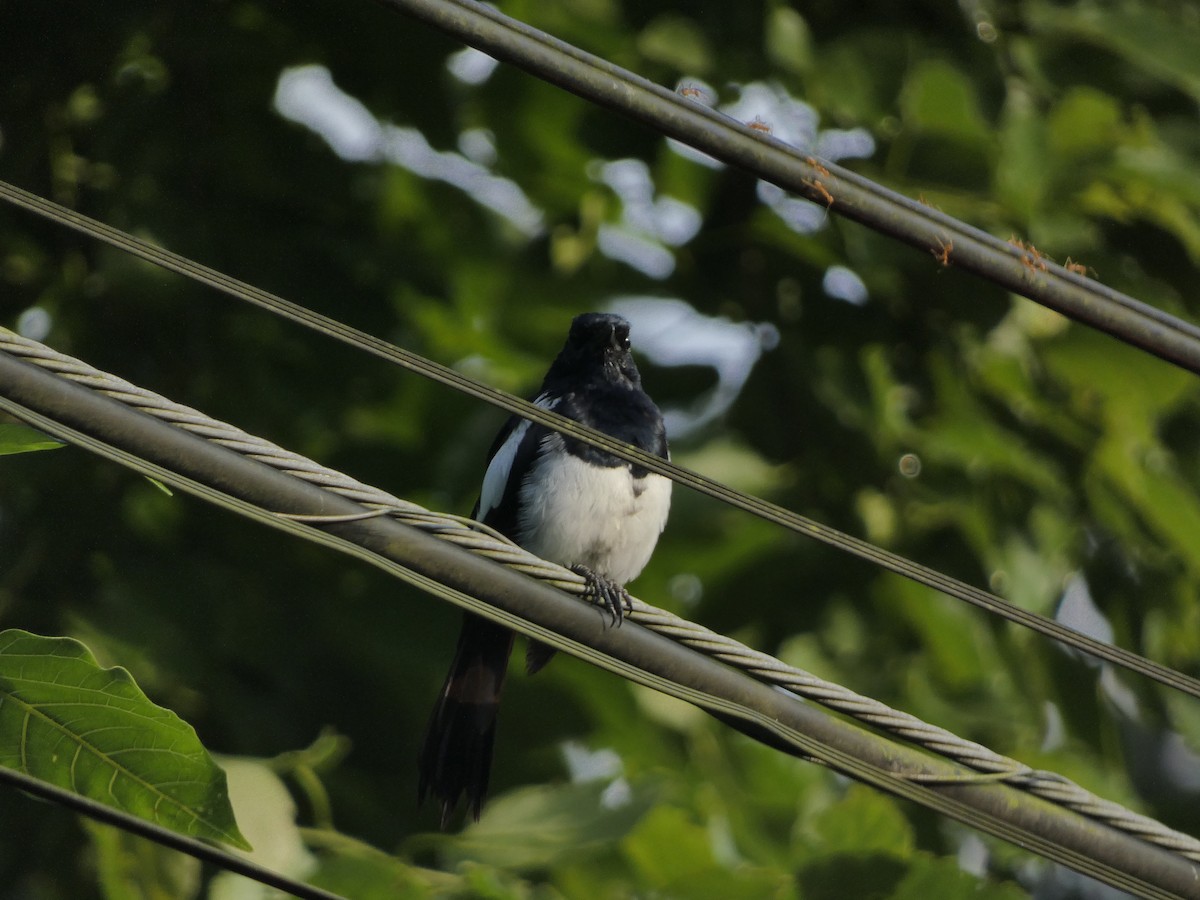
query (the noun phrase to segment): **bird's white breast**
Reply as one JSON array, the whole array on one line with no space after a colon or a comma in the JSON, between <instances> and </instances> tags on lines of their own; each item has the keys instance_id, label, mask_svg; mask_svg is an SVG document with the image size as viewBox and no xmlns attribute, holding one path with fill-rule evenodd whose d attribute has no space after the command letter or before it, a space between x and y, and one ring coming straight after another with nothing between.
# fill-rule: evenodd
<instances>
[{"instance_id":1,"label":"bird's white breast","mask_svg":"<svg viewBox=\"0 0 1200 900\"><path fill-rule=\"evenodd\" d=\"M592 464L563 450L561 436L554 434L547 437L545 451L534 464L521 489L518 543L533 553L563 565L583 564L598 574L622 585L636 577L648 562L669 513L671 480L649 473L636 479L628 465L606 467Z\"/></svg>"}]
</instances>

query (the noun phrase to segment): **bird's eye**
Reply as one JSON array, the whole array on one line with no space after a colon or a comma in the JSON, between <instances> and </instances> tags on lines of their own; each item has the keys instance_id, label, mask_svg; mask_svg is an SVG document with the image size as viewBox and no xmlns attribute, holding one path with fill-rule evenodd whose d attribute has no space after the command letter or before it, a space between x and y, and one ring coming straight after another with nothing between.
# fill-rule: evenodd
<instances>
[{"instance_id":1,"label":"bird's eye","mask_svg":"<svg viewBox=\"0 0 1200 900\"><path fill-rule=\"evenodd\" d=\"M622 336L619 340L620 345L623 350L629 350L631 346L630 340L628 336Z\"/></svg>"}]
</instances>

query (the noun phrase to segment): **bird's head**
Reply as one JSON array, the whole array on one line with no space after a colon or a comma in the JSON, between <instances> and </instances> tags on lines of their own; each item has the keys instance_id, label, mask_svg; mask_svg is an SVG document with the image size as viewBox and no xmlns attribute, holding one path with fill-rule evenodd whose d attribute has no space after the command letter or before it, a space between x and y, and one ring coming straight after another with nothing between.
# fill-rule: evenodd
<instances>
[{"instance_id":1,"label":"bird's head","mask_svg":"<svg viewBox=\"0 0 1200 900\"><path fill-rule=\"evenodd\" d=\"M630 323L621 316L604 313L587 313L578 316L573 320L567 341L551 369L552 374L577 381L595 378L614 383L640 387L640 376L630 352Z\"/></svg>"}]
</instances>

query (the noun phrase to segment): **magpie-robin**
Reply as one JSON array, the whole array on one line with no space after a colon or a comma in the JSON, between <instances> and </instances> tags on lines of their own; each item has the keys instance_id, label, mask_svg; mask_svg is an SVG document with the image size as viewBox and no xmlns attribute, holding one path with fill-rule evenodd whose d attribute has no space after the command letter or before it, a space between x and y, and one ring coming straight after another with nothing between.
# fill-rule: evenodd
<instances>
[{"instance_id":1,"label":"magpie-robin","mask_svg":"<svg viewBox=\"0 0 1200 900\"><path fill-rule=\"evenodd\" d=\"M538 556L574 569L587 579L589 595L603 603L618 621L629 598L623 586L639 574L648 561L668 517L671 481L577 440L515 416L506 423L492 446L479 500L472 517L498 530ZM476 820L487 792L499 702L514 636L509 629L466 613L451 668L430 720L419 757L419 799L431 793L440 803L443 828L464 793ZM630 352L629 323L618 315L590 313L575 317L565 344L547 373L534 403L667 459L668 449L661 413L641 387L640 376ZM549 660L552 650L532 642L527 653L527 669L533 673Z\"/></svg>"}]
</instances>

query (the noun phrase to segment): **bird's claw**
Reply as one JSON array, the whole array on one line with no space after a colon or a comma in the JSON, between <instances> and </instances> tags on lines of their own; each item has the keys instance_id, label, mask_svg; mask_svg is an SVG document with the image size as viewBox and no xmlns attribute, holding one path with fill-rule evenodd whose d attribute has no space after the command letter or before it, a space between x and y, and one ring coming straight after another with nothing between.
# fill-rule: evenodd
<instances>
[{"instance_id":1,"label":"bird's claw","mask_svg":"<svg viewBox=\"0 0 1200 900\"><path fill-rule=\"evenodd\" d=\"M570 567L572 571L584 578L586 585L584 595L585 600L601 606L608 612L612 619L612 624L619 627L626 613L632 612L632 602L629 594L624 587L599 575L584 565L575 565Z\"/></svg>"}]
</instances>

